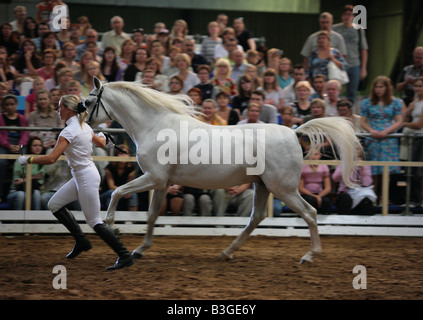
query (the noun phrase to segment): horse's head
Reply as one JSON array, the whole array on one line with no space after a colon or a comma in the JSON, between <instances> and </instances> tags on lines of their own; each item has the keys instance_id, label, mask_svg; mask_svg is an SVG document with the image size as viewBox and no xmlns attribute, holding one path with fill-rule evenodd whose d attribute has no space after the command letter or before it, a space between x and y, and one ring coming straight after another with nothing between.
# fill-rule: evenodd
<instances>
[{"instance_id":1,"label":"horse's head","mask_svg":"<svg viewBox=\"0 0 423 320\"><path fill-rule=\"evenodd\" d=\"M102 95L105 88L97 77L94 77L93 81L94 85L94 89L90 92L89 96L85 99L84 103L90 115L88 121L89 124L93 127L101 123L108 122L106 121L112 120L102 100Z\"/></svg>"}]
</instances>

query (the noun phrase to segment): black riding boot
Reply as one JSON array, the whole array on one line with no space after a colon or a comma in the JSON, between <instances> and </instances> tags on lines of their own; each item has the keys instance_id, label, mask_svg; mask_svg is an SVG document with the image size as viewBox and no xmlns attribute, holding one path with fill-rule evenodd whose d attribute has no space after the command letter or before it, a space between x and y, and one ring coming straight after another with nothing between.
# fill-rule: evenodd
<instances>
[{"instance_id":1,"label":"black riding boot","mask_svg":"<svg viewBox=\"0 0 423 320\"><path fill-rule=\"evenodd\" d=\"M94 226L95 231L103 240L107 244L117 253L119 257L114 265L114 266L109 267L105 270L114 270L123 268L131 266L133 263L133 259L131 255L124 246L109 226L103 223Z\"/></svg>"},{"instance_id":2,"label":"black riding boot","mask_svg":"<svg viewBox=\"0 0 423 320\"><path fill-rule=\"evenodd\" d=\"M70 232L75 239L75 243L73 248L71 252L65 257L69 259L76 258L81 252L91 250L92 246L90 242L82 231L80 227L72 213L66 208L62 206L62 208L52 214L70 231Z\"/></svg>"}]
</instances>

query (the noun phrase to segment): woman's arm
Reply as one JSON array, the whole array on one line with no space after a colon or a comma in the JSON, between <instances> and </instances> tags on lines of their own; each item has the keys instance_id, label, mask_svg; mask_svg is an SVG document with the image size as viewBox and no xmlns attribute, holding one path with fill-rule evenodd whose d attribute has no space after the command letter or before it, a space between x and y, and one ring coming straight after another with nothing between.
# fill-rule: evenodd
<instances>
[{"instance_id":1,"label":"woman's arm","mask_svg":"<svg viewBox=\"0 0 423 320\"><path fill-rule=\"evenodd\" d=\"M106 145L106 139L104 135L105 134L103 134L99 136L94 134L92 140L94 144L101 148L104 148Z\"/></svg>"},{"instance_id":2,"label":"woman's arm","mask_svg":"<svg viewBox=\"0 0 423 320\"><path fill-rule=\"evenodd\" d=\"M33 157L31 163L39 164L43 165L47 165L55 163L61 155L62 155L69 143L69 141L64 138L65 137L60 136L55 146L51 152L50 154L41 156Z\"/></svg>"}]
</instances>

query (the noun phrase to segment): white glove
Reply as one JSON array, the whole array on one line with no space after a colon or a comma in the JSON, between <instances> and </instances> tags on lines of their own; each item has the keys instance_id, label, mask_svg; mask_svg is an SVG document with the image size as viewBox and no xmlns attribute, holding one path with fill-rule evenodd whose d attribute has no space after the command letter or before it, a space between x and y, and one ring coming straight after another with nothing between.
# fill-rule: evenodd
<instances>
[{"instance_id":1,"label":"white glove","mask_svg":"<svg viewBox=\"0 0 423 320\"><path fill-rule=\"evenodd\" d=\"M30 156L20 156L18 159L18 163L23 166L28 164L28 159L29 161Z\"/></svg>"},{"instance_id":2,"label":"white glove","mask_svg":"<svg viewBox=\"0 0 423 320\"><path fill-rule=\"evenodd\" d=\"M106 139L106 137L103 132L100 132L96 134L99 138L103 138Z\"/></svg>"}]
</instances>

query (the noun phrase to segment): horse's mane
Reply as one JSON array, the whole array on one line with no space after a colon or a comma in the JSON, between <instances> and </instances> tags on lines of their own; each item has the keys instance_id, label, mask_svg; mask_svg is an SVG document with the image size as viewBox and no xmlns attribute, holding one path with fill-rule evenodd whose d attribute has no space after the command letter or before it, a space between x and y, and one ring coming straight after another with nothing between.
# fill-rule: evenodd
<instances>
[{"instance_id":1,"label":"horse's mane","mask_svg":"<svg viewBox=\"0 0 423 320\"><path fill-rule=\"evenodd\" d=\"M125 82L122 81L118 82L113 82L106 85L109 87L132 94L136 96L143 101L147 105L152 108L166 110L179 114L182 114L196 117L200 113L195 109L195 105L189 96L183 94L177 95L172 95L165 93L149 88L142 84L138 83L130 82Z\"/></svg>"}]
</instances>

